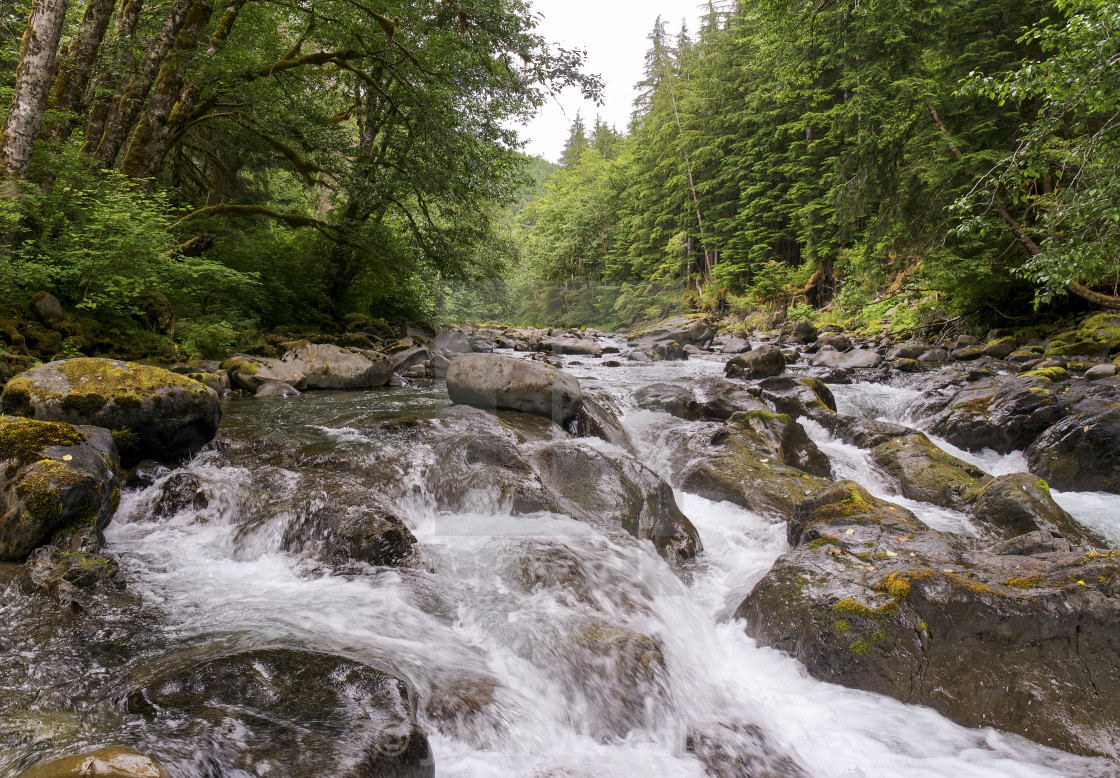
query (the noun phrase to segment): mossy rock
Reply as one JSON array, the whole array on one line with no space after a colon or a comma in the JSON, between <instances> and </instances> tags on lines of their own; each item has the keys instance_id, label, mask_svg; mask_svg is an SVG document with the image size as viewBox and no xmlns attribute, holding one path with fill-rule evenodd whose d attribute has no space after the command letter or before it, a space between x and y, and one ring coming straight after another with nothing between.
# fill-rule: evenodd
<instances>
[{"instance_id":1,"label":"mossy rock","mask_svg":"<svg viewBox=\"0 0 1120 778\"><path fill-rule=\"evenodd\" d=\"M114 746L110 746L90 753L53 760L35 766L23 774L22 778L80 778L84 776L105 776L109 778L170 778L169 774L155 760L129 748Z\"/></svg>"},{"instance_id":2,"label":"mossy rock","mask_svg":"<svg viewBox=\"0 0 1120 778\"><path fill-rule=\"evenodd\" d=\"M1021 376L1027 378L1031 377L1043 379L1050 382L1060 382L1069 380L1069 373L1064 367L1052 366L1050 367L1040 368L1022 373Z\"/></svg>"},{"instance_id":3,"label":"mossy rock","mask_svg":"<svg viewBox=\"0 0 1120 778\"><path fill-rule=\"evenodd\" d=\"M1086 356L1107 355L1109 351L1109 346L1094 340L1083 340L1070 343L1055 340L1045 349L1044 356Z\"/></svg>"},{"instance_id":4,"label":"mossy rock","mask_svg":"<svg viewBox=\"0 0 1120 778\"><path fill-rule=\"evenodd\" d=\"M890 476L903 496L958 511L966 511L976 502L982 489L991 481L991 477L975 467L942 451L922 433L913 434L892 439L878 445L872 451L872 456L877 465Z\"/></svg>"},{"instance_id":5,"label":"mossy rock","mask_svg":"<svg viewBox=\"0 0 1120 778\"><path fill-rule=\"evenodd\" d=\"M9 382L0 400L4 412L38 420L97 426L113 430L128 430L134 437L135 444L120 452L127 463L146 458L172 460L194 453L213 438L221 415L218 394L202 383L158 367L103 359L79 358L54 362L30 370Z\"/></svg>"},{"instance_id":6,"label":"mossy rock","mask_svg":"<svg viewBox=\"0 0 1120 778\"><path fill-rule=\"evenodd\" d=\"M107 525L119 503L120 495L117 478L118 453L110 432L103 428L81 427L0 415L0 560L20 561L59 530L86 527L99 529Z\"/></svg>"},{"instance_id":7,"label":"mossy rock","mask_svg":"<svg viewBox=\"0 0 1120 778\"><path fill-rule=\"evenodd\" d=\"M800 660L815 678L930 707L966 727L992 726L1077 753L1120 757L1120 677L1110 671L1120 662L1120 560L1106 551L1054 552L1033 556L1006 555L976 548L975 540L931 530L906 509L877 499L853 482L842 482L798 505L790 529L790 546L734 613L759 645L780 649Z\"/></svg>"}]
</instances>

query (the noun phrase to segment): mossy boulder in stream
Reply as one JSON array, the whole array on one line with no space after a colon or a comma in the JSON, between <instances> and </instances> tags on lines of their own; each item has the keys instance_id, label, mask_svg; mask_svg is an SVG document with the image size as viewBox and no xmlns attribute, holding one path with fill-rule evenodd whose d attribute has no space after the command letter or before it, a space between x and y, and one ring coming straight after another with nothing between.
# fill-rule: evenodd
<instances>
[{"instance_id":1,"label":"mossy boulder in stream","mask_svg":"<svg viewBox=\"0 0 1120 778\"><path fill-rule=\"evenodd\" d=\"M116 447L109 430L95 427L75 427L68 424L0 416L0 561L20 561L59 531L87 527L99 530L108 524L120 500L117 476L119 461Z\"/></svg>"},{"instance_id":2,"label":"mossy boulder in stream","mask_svg":"<svg viewBox=\"0 0 1120 778\"><path fill-rule=\"evenodd\" d=\"M893 438L881 443L872 450L872 456L876 464L888 474L904 497L963 512L968 511L976 502L982 489L991 481L991 477L979 469L941 450L924 435L916 432L908 435Z\"/></svg>"},{"instance_id":3,"label":"mossy boulder in stream","mask_svg":"<svg viewBox=\"0 0 1120 778\"><path fill-rule=\"evenodd\" d=\"M1084 754L1120 755L1120 559L1113 550L1016 556L979 550L967 539L929 529L907 510L875 498L854 482L844 481L799 504L788 529L790 546L735 612L760 645L779 648L803 662L813 677L931 707L967 727L989 726L1023 735L1047 745Z\"/></svg>"},{"instance_id":4,"label":"mossy boulder in stream","mask_svg":"<svg viewBox=\"0 0 1120 778\"><path fill-rule=\"evenodd\" d=\"M1044 432L1029 448L1026 453L1031 471L1044 478L1054 489L1074 491L1102 491L1120 494L1120 402L1100 410L1089 410L1071 415Z\"/></svg>"},{"instance_id":5,"label":"mossy boulder in stream","mask_svg":"<svg viewBox=\"0 0 1120 778\"><path fill-rule=\"evenodd\" d=\"M1004 454L1026 448L1046 429L1060 420L1066 413L1059 405L1053 384L1044 376L997 376L982 379L959 390L946 406L927 419L922 420L923 427L944 438L954 445L969 451L993 450Z\"/></svg>"},{"instance_id":6,"label":"mossy boulder in stream","mask_svg":"<svg viewBox=\"0 0 1120 778\"><path fill-rule=\"evenodd\" d=\"M127 464L145 459L174 460L194 453L214 437L221 417L220 401L216 392L199 382L157 367L104 359L79 358L52 362L32 369L8 382L1 397L4 413L45 421L96 426L112 430L122 457Z\"/></svg>"},{"instance_id":7,"label":"mossy boulder in stream","mask_svg":"<svg viewBox=\"0 0 1120 778\"><path fill-rule=\"evenodd\" d=\"M360 390L383 386L387 384L393 373L394 366L389 357L376 351L356 349L344 349L333 345L302 343L286 351L280 362L294 372L304 375L304 389Z\"/></svg>"},{"instance_id":8,"label":"mossy boulder in stream","mask_svg":"<svg viewBox=\"0 0 1120 778\"><path fill-rule=\"evenodd\" d=\"M542 416L562 424L575 416L583 398L578 380L570 374L558 369L514 358L490 354L462 354L454 360L447 372L447 388L452 401L486 410L508 409Z\"/></svg>"},{"instance_id":9,"label":"mossy boulder in stream","mask_svg":"<svg viewBox=\"0 0 1120 778\"><path fill-rule=\"evenodd\" d=\"M1081 524L1054 501L1047 482L1026 472L995 477L980 493L972 515L975 521L1004 539L1009 539L1035 532L1045 532L1054 537L1064 539L1074 546L1103 547L1107 545L1103 537Z\"/></svg>"},{"instance_id":10,"label":"mossy boulder in stream","mask_svg":"<svg viewBox=\"0 0 1120 778\"><path fill-rule=\"evenodd\" d=\"M127 712L147 718L149 729L165 732L164 746L152 752L174 773L228 775L261 775L279 770L289 778L390 776L424 778L435 775L431 748L415 717L415 693L405 681L349 659L311 651L271 648L201 659L196 655L167 657L127 694Z\"/></svg>"}]
</instances>

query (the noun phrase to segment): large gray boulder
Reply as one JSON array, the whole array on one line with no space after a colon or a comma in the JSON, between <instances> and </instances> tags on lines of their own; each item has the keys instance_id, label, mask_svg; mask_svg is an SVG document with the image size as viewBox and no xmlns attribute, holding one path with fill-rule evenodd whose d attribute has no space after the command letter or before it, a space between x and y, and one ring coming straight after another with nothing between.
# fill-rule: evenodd
<instances>
[{"instance_id":1,"label":"large gray boulder","mask_svg":"<svg viewBox=\"0 0 1120 778\"><path fill-rule=\"evenodd\" d=\"M117 478L119 459L111 433L102 428L0 416L0 561L20 561L35 549L50 541L55 533L65 529L90 528L98 531L108 524L119 503L120 495Z\"/></svg>"},{"instance_id":2,"label":"large gray boulder","mask_svg":"<svg viewBox=\"0 0 1120 778\"><path fill-rule=\"evenodd\" d=\"M871 368L876 367L884 361L882 356L876 352L858 348L843 352L832 349L821 350L810 359L810 366L844 369Z\"/></svg>"},{"instance_id":3,"label":"large gray boulder","mask_svg":"<svg viewBox=\"0 0 1120 778\"><path fill-rule=\"evenodd\" d=\"M32 369L9 382L0 400L4 413L41 420L102 427L113 431L122 457L126 464L146 459L173 460L192 454L214 438L221 415L220 399L214 390L193 379L157 367L104 359L81 358L52 362Z\"/></svg>"},{"instance_id":4,"label":"large gray boulder","mask_svg":"<svg viewBox=\"0 0 1120 778\"><path fill-rule=\"evenodd\" d=\"M287 384L297 389L306 388L306 376L290 364L283 363L280 359L239 354L228 359L221 364L221 369L226 370L233 387L247 392L254 393L267 383L275 382Z\"/></svg>"},{"instance_id":5,"label":"large gray boulder","mask_svg":"<svg viewBox=\"0 0 1120 778\"><path fill-rule=\"evenodd\" d=\"M559 424L563 424L575 416L582 401L582 394L578 380L573 376L559 369L510 357L488 354L464 354L455 359L448 370L446 379L449 395L454 403L469 405L487 410L507 409L520 411L552 419Z\"/></svg>"},{"instance_id":6,"label":"large gray boulder","mask_svg":"<svg viewBox=\"0 0 1120 778\"><path fill-rule=\"evenodd\" d=\"M293 371L304 375L304 389L357 390L385 386L395 369L388 356L369 350L345 349L332 345L307 343L287 351L280 362Z\"/></svg>"},{"instance_id":7,"label":"large gray boulder","mask_svg":"<svg viewBox=\"0 0 1120 778\"><path fill-rule=\"evenodd\" d=\"M40 291L32 297L29 304L32 312L41 323L49 327L63 320L63 313L59 300L48 292Z\"/></svg>"},{"instance_id":8,"label":"large gray boulder","mask_svg":"<svg viewBox=\"0 0 1120 778\"><path fill-rule=\"evenodd\" d=\"M473 349L465 334L459 330L449 330L438 335L427 344L433 354L437 354L444 351L451 353L473 353Z\"/></svg>"},{"instance_id":9,"label":"large gray boulder","mask_svg":"<svg viewBox=\"0 0 1120 778\"><path fill-rule=\"evenodd\" d=\"M1105 547L1107 543L1101 536L1081 524L1055 502L1045 481L1027 473L1017 473L998 477L986 485L979 495L972 517L985 528L1008 540L1034 532L1045 532L1068 541L1073 546Z\"/></svg>"},{"instance_id":10,"label":"large gray boulder","mask_svg":"<svg viewBox=\"0 0 1120 778\"><path fill-rule=\"evenodd\" d=\"M786 359L779 347L772 345L764 345L751 351L734 357L726 363L725 370L727 376L733 378L756 379L778 376L786 368Z\"/></svg>"},{"instance_id":11,"label":"large gray boulder","mask_svg":"<svg viewBox=\"0 0 1120 778\"><path fill-rule=\"evenodd\" d=\"M577 355L595 357L603 356L603 348L593 340L565 337L544 339L540 345L540 350L559 355Z\"/></svg>"}]
</instances>

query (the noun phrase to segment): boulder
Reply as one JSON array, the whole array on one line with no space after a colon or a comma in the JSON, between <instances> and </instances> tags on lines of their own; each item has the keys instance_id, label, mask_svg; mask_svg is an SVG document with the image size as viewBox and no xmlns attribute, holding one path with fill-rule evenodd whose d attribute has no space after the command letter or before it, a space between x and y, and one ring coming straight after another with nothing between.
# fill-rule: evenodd
<instances>
[{"instance_id":1,"label":"boulder","mask_svg":"<svg viewBox=\"0 0 1120 778\"><path fill-rule=\"evenodd\" d=\"M808 378L795 378L788 376L780 376L765 379L758 384L761 397L774 406L779 413L788 414L794 418L807 417L815 419L836 412L836 401L830 389L820 380Z\"/></svg>"},{"instance_id":2,"label":"boulder","mask_svg":"<svg viewBox=\"0 0 1120 778\"><path fill-rule=\"evenodd\" d=\"M981 350L973 346L967 346L954 349L950 352L950 356L957 361L969 361L979 359L982 355Z\"/></svg>"},{"instance_id":3,"label":"boulder","mask_svg":"<svg viewBox=\"0 0 1120 778\"><path fill-rule=\"evenodd\" d=\"M683 419L696 419L699 414L699 406L692 391L687 387L676 384L656 383L637 390L633 395L633 400L639 407L647 410L662 411Z\"/></svg>"},{"instance_id":4,"label":"boulder","mask_svg":"<svg viewBox=\"0 0 1120 778\"><path fill-rule=\"evenodd\" d=\"M181 657L168 657L146 673L149 677L126 694L127 712L149 719L148 728L168 731L166 761L184 774L233 775L260 775L274 772L279 764L285 777L308 778L330 775L379 775L424 778L434 776L432 753L426 737L415 721L416 695L406 682L373 668L339 656L284 648L269 648L199 659L199 648Z\"/></svg>"},{"instance_id":5,"label":"boulder","mask_svg":"<svg viewBox=\"0 0 1120 778\"><path fill-rule=\"evenodd\" d=\"M1066 415L1048 382L1028 377L995 376L977 381L954 393L948 403L930 408L933 412L922 417L923 427L944 438L954 445L969 451L993 450L1004 454L1026 448L1045 430ZM915 415L922 413L922 405L915 407Z\"/></svg>"},{"instance_id":6,"label":"boulder","mask_svg":"<svg viewBox=\"0 0 1120 778\"><path fill-rule=\"evenodd\" d=\"M1026 453L1031 472L1043 478L1054 488L1065 491L1102 491L1120 494L1120 405L1114 404L1103 409L1075 413L1046 430L1031 444Z\"/></svg>"},{"instance_id":7,"label":"boulder","mask_svg":"<svg viewBox=\"0 0 1120 778\"><path fill-rule=\"evenodd\" d=\"M882 356L876 352L862 349L853 349L843 353L836 350L826 350L818 351L810 360L810 365L820 367L826 367L844 369L871 368L876 367L884 361Z\"/></svg>"},{"instance_id":8,"label":"boulder","mask_svg":"<svg viewBox=\"0 0 1120 778\"><path fill-rule=\"evenodd\" d=\"M53 760L35 766L22 774L20 778L83 778L87 776L103 776L107 778L170 778L170 774L155 760L135 750L119 746L110 746L90 753Z\"/></svg>"},{"instance_id":9,"label":"boulder","mask_svg":"<svg viewBox=\"0 0 1120 778\"><path fill-rule=\"evenodd\" d=\"M991 477L979 469L941 450L923 434L915 432L905 436L896 437L879 444L872 451L873 460L891 479L904 497L959 511L966 512L976 503L983 488L991 481Z\"/></svg>"},{"instance_id":10,"label":"boulder","mask_svg":"<svg viewBox=\"0 0 1120 778\"><path fill-rule=\"evenodd\" d=\"M728 501L764 515L787 519L796 505L808 495L829 485L830 467L827 460L808 437L801 425L782 414L755 411L734 416L712 437L710 451L686 467L680 477L680 488L714 501Z\"/></svg>"},{"instance_id":11,"label":"boulder","mask_svg":"<svg viewBox=\"0 0 1120 778\"><path fill-rule=\"evenodd\" d=\"M791 332L792 336L803 343L811 343L817 340L818 336L818 331L816 326L812 323L806 320L801 320L794 323Z\"/></svg>"},{"instance_id":12,"label":"boulder","mask_svg":"<svg viewBox=\"0 0 1120 778\"><path fill-rule=\"evenodd\" d=\"M111 433L107 429L0 416L0 561L19 561L63 530L89 527L99 530L108 524L120 501L117 473L119 458Z\"/></svg>"},{"instance_id":13,"label":"boulder","mask_svg":"<svg viewBox=\"0 0 1120 778\"><path fill-rule=\"evenodd\" d=\"M697 388L701 399L696 408L698 417L711 420L722 421L730 418L738 413L745 413L753 411L772 412L773 408L758 398L756 389L744 387L741 383L728 380L702 381Z\"/></svg>"},{"instance_id":14,"label":"boulder","mask_svg":"<svg viewBox=\"0 0 1120 778\"><path fill-rule=\"evenodd\" d=\"M603 354L602 346L590 339L579 339L567 337L551 338L541 341L540 350L559 355L577 355L599 357Z\"/></svg>"},{"instance_id":15,"label":"boulder","mask_svg":"<svg viewBox=\"0 0 1120 778\"><path fill-rule=\"evenodd\" d=\"M743 338L733 337L729 337L724 342L720 350L721 353L734 355L744 353L750 351L752 347L749 341Z\"/></svg>"},{"instance_id":16,"label":"boulder","mask_svg":"<svg viewBox=\"0 0 1120 778\"><path fill-rule=\"evenodd\" d=\"M453 402L489 410L508 409L544 416L562 424L574 417L582 400L582 393L577 378L561 370L510 357L481 354L466 354L455 358L447 372L447 388Z\"/></svg>"},{"instance_id":17,"label":"boulder","mask_svg":"<svg viewBox=\"0 0 1120 778\"><path fill-rule=\"evenodd\" d=\"M160 368L105 359L79 358L48 363L21 374L7 384L1 399L3 412L41 420L102 427L113 431L123 460L131 464L145 458L172 460L193 454L214 438L221 415L220 399L215 391L196 381Z\"/></svg>"},{"instance_id":18,"label":"boulder","mask_svg":"<svg viewBox=\"0 0 1120 778\"><path fill-rule=\"evenodd\" d=\"M226 370L229 376L233 387L253 394L265 383L273 382L286 383L299 390L306 386L306 377L290 364L283 363L280 359L239 354L222 362L221 369Z\"/></svg>"},{"instance_id":19,"label":"boulder","mask_svg":"<svg viewBox=\"0 0 1120 778\"><path fill-rule=\"evenodd\" d=\"M585 396L575 416L568 422L567 429L574 437L595 437L617 446L631 453L635 453L632 440L619 421L616 415L603 404Z\"/></svg>"},{"instance_id":20,"label":"boulder","mask_svg":"<svg viewBox=\"0 0 1120 778\"><path fill-rule=\"evenodd\" d=\"M657 323L629 337L636 347L673 341L680 346L690 345L707 348L718 332L718 327L709 317L691 315L673 317Z\"/></svg>"},{"instance_id":21,"label":"boulder","mask_svg":"<svg viewBox=\"0 0 1120 778\"><path fill-rule=\"evenodd\" d=\"M1089 368L1084 374L1084 378L1089 381L1111 378L1120 373L1120 367L1113 364L1101 364Z\"/></svg>"},{"instance_id":22,"label":"boulder","mask_svg":"<svg viewBox=\"0 0 1120 778\"><path fill-rule=\"evenodd\" d=\"M417 540L405 523L388 508L373 501L369 504L342 509L334 505L327 505L302 514L302 521L290 526L284 536L282 545L286 551L310 553L328 564L345 565L356 562L374 566L399 566L411 556Z\"/></svg>"},{"instance_id":23,"label":"boulder","mask_svg":"<svg viewBox=\"0 0 1120 778\"><path fill-rule=\"evenodd\" d=\"M1018 473L998 477L988 483L980 493L973 512L974 520L1003 539L1008 540L1035 532L1044 532L1053 537L1063 538L1075 547L1107 547L1107 542L1099 534L1082 525L1054 501L1046 482L1030 474Z\"/></svg>"},{"instance_id":24,"label":"boulder","mask_svg":"<svg viewBox=\"0 0 1120 778\"><path fill-rule=\"evenodd\" d=\"M425 367L432 357L432 353L426 345L416 345L394 351L389 354L392 370L403 375L413 368L418 367Z\"/></svg>"},{"instance_id":25,"label":"boulder","mask_svg":"<svg viewBox=\"0 0 1120 778\"><path fill-rule=\"evenodd\" d=\"M735 611L759 645L778 648L799 659L816 678L930 707L966 727L992 727L1023 735L1046 745L1085 754L1120 756L1120 677L1111 670L1120 664L1120 565L1113 552L1050 553L1039 556L1008 556L973 550L957 536L930 530L907 510L875 498L858 485L846 480L798 504L788 528L790 547Z\"/></svg>"},{"instance_id":26,"label":"boulder","mask_svg":"<svg viewBox=\"0 0 1120 778\"><path fill-rule=\"evenodd\" d=\"M302 393L289 384L272 381L270 381L261 385L255 392L255 396L260 397L276 397L285 398L298 396Z\"/></svg>"},{"instance_id":27,"label":"boulder","mask_svg":"<svg viewBox=\"0 0 1120 778\"><path fill-rule=\"evenodd\" d=\"M345 349L332 345L307 343L290 349L283 356L281 363L294 373L302 374L304 378L303 388L313 390L357 390L384 386L398 366L383 354L374 351L355 349Z\"/></svg>"},{"instance_id":28,"label":"boulder","mask_svg":"<svg viewBox=\"0 0 1120 778\"><path fill-rule=\"evenodd\" d=\"M749 352L734 357L725 365L725 372L727 376L732 378L757 379L776 376L784 370L786 365L786 359L782 352L777 346L769 345L764 345Z\"/></svg>"},{"instance_id":29,"label":"boulder","mask_svg":"<svg viewBox=\"0 0 1120 778\"><path fill-rule=\"evenodd\" d=\"M918 342L905 342L897 345L889 349L887 353L887 358L891 360L903 359L910 360L917 360L931 348L930 344Z\"/></svg>"},{"instance_id":30,"label":"boulder","mask_svg":"<svg viewBox=\"0 0 1120 778\"><path fill-rule=\"evenodd\" d=\"M848 444L864 449L872 449L891 440L913 434L913 430L901 425L865 417L835 413L815 414L814 419L833 435Z\"/></svg>"},{"instance_id":31,"label":"boulder","mask_svg":"<svg viewBox=\"0 0 1120 778\"><path fill-rule=\"evenodd\" d=\"M32 313L44 326L49 327L63 321L63 313L59 300L48 292L40 291L32 297L29 304Z\"/></svg>"},{"instance_id":32,"label":"boulder","mask_svg":"<svg viewBox=\"0 0 1120 778\"><path fill-rule=\"evenodd\" d=\"M622 530L636 538L652 541L658 552L672 560L693 558L702 548L698 532L676 504L672 487L632 456L600 450L577 440L560 440L535 448L529 455L528 459L544 486L553 496L562 512L608 531Z\"/></svg>"},{"instance_id":33,"label":"boulder","mask_svg":"<svg viewBox=\"0 0 1120 778\"><path fill-rule=\"evenodd\" d=\"M851 349L853 344L849 338L845 336L837 334L828 334L819 336L815 342L815 349L820 350L831 348L841 352L845 352Z\"/></svg>"}]
</instances>

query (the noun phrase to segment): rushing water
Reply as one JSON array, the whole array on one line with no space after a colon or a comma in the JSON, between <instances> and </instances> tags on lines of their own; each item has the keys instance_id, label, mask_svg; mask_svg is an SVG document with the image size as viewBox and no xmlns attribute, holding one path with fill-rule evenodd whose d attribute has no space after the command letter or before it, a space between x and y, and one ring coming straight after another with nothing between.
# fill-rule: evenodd
<instances>
[{"instance_id":1,"label":"rushing water","mask_svg":"<svg viewBox=\"0 0 1120 778\"><path fill-rule=\"evenodd\" d=\"M103 616L92 635L55 628L47 605L9 590L0 597L0 646L6 653L0 703L0 736L11 745L0 754L0 775L14 775L37 759L122 740L152 749L179 775L200 775L185 750L163 749L141 721L117 713L116 701L137 663L169 650L218 642L248 646L286 644L326 651L396 670L419 690L421 724L430 735L439 776L667 776L748 775L748 765L798 764L811 776L1056 776L1112 774L1112 763L1074 757L995 730L968 730L925 708L813 680L795 659L755 645L730 615L786 547L784 526L739 508L678 492L678 503L700 531L705 551L682 581L647 543L610 535L561 515L513 516L480 488L469 513L436 512L421 485L395 506L420 541L423 564L342 576L281 548L284 532L296 513L379 485L354 484L342 469L333 481L308 475L322 461L370 461L387 446L371 422L447 406L446 392L437 384L427 389L313 394L282 401L241 400L227 404L221 437L227 440L144 489L128 492L107 536L130 581L130 621ZM664 476L672 473L663 435L690 425L703 434L706 425L633 408L631 391L654 381L720 375L721 359L610 368L577 358L565 360L587 390L605 394L620 407L641 459ZM589 660L572 639L585 624L609 623L651 637L661 645L666 670L636 703L625 663ZM854 478L884 497L892 491L863 455L810 424L810 432L832 459L837 476ZM899 391L855 386L837 393L846 409L900 419L907 400ZM524 587L515 568L526 558L560 559L569 577L561 585ZM935 527L968 532L968 518L894 496ZM159 495L173 478L190 478L206 500L161 507ZM739 772L710 772L687 744L712 743Z\"/></svg>"}]
</instances>

